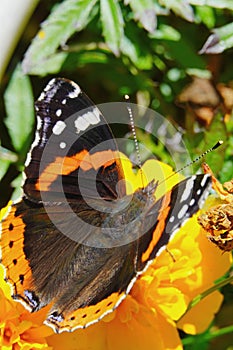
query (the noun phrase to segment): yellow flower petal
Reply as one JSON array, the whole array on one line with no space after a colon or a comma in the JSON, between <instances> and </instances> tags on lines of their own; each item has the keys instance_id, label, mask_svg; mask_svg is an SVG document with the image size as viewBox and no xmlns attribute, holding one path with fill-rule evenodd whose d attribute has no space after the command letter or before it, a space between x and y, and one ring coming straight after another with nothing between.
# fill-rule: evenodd
<instances>
[{"instance_id":1,"label":"yellow flower petal","mask_svg":"<svg viewBox=\"0 0 233 350\"><path fill-rule=\"evenodd\" d=\"M158 181L159 185L156 190L155 195L157 199L159 198L176 184L183 179L183 176L179 174L174 172L170 166L159 161L153 160L148 160L143 164L142 169L137 171L138 172L133 171L132 164L129 159L125 156L121 154L121 160L123 168L124 173L126 178L126 193L130 194L139 188L145 187L149 183L154 180Z\"/></svg>"},{"instance_id":2,"label":"yellow flower petal","mask_svg":"<svg viewBox=\"0 0 233 350\"><path fill-rule=\"evenodd\" d=\"M204 332L210 324L221 305L223 300L223 297L221 293L217 291L215 291L202 300L189 311L176 325L185 332L192 335Z\"/></svg>"},{"instance_id":3,"label":"yellow flower petal","mask_svg":"<svg viewBox=\"0 0 233 350\"><path fill-rule=\"evenodd\" d=\"M55 334L47 338L48 344L55 350L65 350L63 349L72 350L104 350L109 348L106 341L106 327L107 327L105 323L101 321L99 323L89 327L84 330L83 329L79 329L70 334L71 333L67 333Z\"/></svg>"}]
</instances>

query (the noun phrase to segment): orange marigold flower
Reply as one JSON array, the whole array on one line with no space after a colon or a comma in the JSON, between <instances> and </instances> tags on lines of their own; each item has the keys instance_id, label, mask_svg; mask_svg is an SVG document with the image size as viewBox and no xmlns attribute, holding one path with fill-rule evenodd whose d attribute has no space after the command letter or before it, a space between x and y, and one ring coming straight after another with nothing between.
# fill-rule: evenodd
<instances>
[{"instance_id":1,"label":"orange marigold flower","mask_svg":"<svg viewBox=\"0 0 233 350\"><path fill-rule=\"evenodd\" d=\"M3 275L0 276L1 280L2 294L0 322L2 350L34 349L77 350L85 349L92 350L116 350L120 349L137 350L148 348L159 350L170 349L181 350L182 346L178 331L180 329L191 334L195 334L206 329L209 325L222 302L222 296L219 292L215 292L204 299L197 305L186 313L190 301L197 295L212 286L215 280L224 274L230 267L230 254L227 253L223 255L200 233L201 229L197 222L197 215L195 215L181 228L172 241L168 244L167 251L163 251L137 280L129 294L116 310L97 323L85 329L79 329L71 333L54 334L50 328L42 325L47 309L31 315L19 304L9 299L9 292L4 284ZM128 193L149 182L154 178L160 180L167 177L172 173L171 168L159 162L153 161L146 162L142 169L146 175L134 174L129 161L123 161L124 170L130 184L127 185ZM163 193L180 181L180 175L176 174L160 185L156 191L156 198L160 197Z\"/></svg>"},{"instance_id":2,"label":"orange marigold flower","mask_svg":"<svg viewBox=\"0 0 233 350\"><path fill-rule=\"evenodd\" d=\"M22 305L13 301L10 296L10 287L4 280L4 270L2 266L0 266L0 348L3 350L11 350L9 349L18 350L23 349L27 350L32 349L52 349L47 343L45 338L53 332L43 325L43 315L41 319L39 312L37 316L30 314Z\"/></svg>"}]
</instances>

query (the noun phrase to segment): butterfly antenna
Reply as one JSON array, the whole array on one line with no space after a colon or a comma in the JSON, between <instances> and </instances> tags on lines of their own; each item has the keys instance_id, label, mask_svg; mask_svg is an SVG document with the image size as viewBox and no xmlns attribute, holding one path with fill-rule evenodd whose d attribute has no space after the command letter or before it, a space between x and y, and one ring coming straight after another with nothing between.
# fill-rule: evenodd
<instances>
[{"instance_id":1,"label":"butterfly antenna","mask_svg":"<svg viewBox=\"0 0 233 350\"><path fill-rule=\"evenodd\" d=\"M188 167L199 161L201 159L207 154L211 152L216 149L223 144L223 141L221 140L219 140L214 146L208 149L196 158L187 164L183 167L179 169L167 177L167 178L160 182L160 184L166 181L170 178L176 174L181 172Z\"/></svg>"},{"instance_id":2,"label":"butterfly antenna","mask_svg":"<svg viewBox=\"0 0 233 350\"><path fill-rule=\"evenodd\" d=\"M139 169L141 176L142 186L144 190L145 187L143 177L142 166L142 162L140 153L138 140L137 138L135 126L133 114L132 109L130 105L130 99L128 95L125 95L125 99L127 102L127 111L128 109L130 123L131 129L132 132L135 145L136 152L137 158L137 165Z\"/></svg>"}]
</instances>

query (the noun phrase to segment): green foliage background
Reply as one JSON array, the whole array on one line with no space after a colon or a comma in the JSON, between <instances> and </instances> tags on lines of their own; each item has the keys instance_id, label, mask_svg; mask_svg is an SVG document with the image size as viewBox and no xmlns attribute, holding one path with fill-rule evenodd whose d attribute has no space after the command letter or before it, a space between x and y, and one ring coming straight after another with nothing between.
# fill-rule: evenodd
<instances>
[{"instance_id":1,"label":"green foliage background","mask_svg":"<svg viewBox=\"0 0 233 350\"><path fill-rule=\"evenodd\" d=\"M131 96L131 101L154 109L170 121L182 134L192 160L221 139L225 145L208 155L205 159L222 182L231 179L233 175L232 151L233 147L233 120L232 116L233 96L232 86L233 82L232 56L233 36L233 0L227 0L127 0L123 1L107 0L70 0L58 1L40 1L24 30L1 81L1 109L0 132L1 141L0 156L0 178L1 206L5 205L12 195L17 197L22 171L25 158L33 137L34 123L34 101L50 78L56 76L66 77L76 81L95 103L123 101L125 93ZM184 337L185 349L229 349L233 349L232 303L233 287L227 286L224 290L226 296L222 310L217 317L215 326L220 328L219 333L214 332L212 327L203 335L196 337ZM156 157L173 165L166 149L166 135L164 145L156 143L148 134L138 132L139 140L152 150ZM192 97L181 106L179 96L193 80L199 76L199 81L208 80L209 87L204 98L205 102L200 104L197 96L203 93L202 86L198 83ZM195 112L200 106L211 110L212 116L209 124L198 118ZM220 83L229 89L228 107L218 89ZM212 103L212 89L219 98L218 103ZM192 171L196 171L201 165L197 163ZM231 320L226 316L231 309ZM228 327L226 333L222 327Z\"/></svg>"}]
</instances>

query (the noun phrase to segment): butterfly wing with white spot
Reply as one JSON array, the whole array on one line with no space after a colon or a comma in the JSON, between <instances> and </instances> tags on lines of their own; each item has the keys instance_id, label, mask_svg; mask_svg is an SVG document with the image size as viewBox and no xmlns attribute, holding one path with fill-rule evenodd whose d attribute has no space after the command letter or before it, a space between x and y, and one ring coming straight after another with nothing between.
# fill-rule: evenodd
<instances>
[{"instance_id":1,"label":"butterfly wing with white spot","mask_svg":"<svg viewBox=\"0 0 233 350\"><path fill-rule=\"evenodd\" d=\"M26 161L24 190L26 197L34 202L63 202L63 192L69 201L75 200L82 193L88 197L95 198L99 196L106 199L112 199L125 195L125 189L122 183L120 189L116 187L118 182L124 178L122 169L118 154L117 146L111 131L100 111L73 81L58 78L50 81L36 103L37 127L35 138Z\"/></svg>"}]
</instances>

